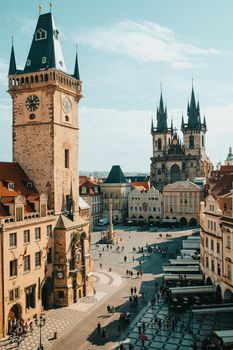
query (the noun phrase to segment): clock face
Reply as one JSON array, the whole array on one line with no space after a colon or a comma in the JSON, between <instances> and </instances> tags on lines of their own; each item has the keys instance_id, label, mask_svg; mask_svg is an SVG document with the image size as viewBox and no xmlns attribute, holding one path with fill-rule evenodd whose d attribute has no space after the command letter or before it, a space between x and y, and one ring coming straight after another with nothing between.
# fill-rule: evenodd
<instances>
[{"instance_id":1,"label":"clock face","mask_svg":"<svg viewBox=\"0 0 233 350\"><path fill-rule=\"evenodd\" d=\"M177 144L177 140L175 138L173 141L173 145L176 145Z\"/></svg>"},{"instance_id":2,"label":"clock face","mask_svg":"<svg viewBox=\"0 0 233 350\"><path fill-rule=\"evenodd\" d=\"M59 279L63 279L64 275L63 272L57 272L57 278Z\"/></svg>"},{"instance_id":3,"label":"clock face","mask_svg":"<svg viewBox=\"0 0 233 350\"><path fill-rule=\"evenodd\" d=\"M35 95L31 95L27 97L26 102L26 107L29 112L33 112L38 108L39 104L39 100L38 96Z\"/></svg>"},{"instance_id":4,"label":"clock face","mask_svg":"<svg viewBox=\"0 0 233 350\"><path fill-rule=\"evenodd\" d=\"M70 112L72 108L71 102L69 98L68 97L64 97L63 100L63 111L66 113L70 113Z\"/></svg>"}]
</instances>

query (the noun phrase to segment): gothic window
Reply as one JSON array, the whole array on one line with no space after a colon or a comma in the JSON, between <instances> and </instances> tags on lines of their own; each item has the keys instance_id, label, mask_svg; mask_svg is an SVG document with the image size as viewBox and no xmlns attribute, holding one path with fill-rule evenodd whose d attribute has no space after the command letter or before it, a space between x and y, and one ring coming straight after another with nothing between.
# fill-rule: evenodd
<instances>
[{"instance_id":1,"label":"gothic window","mask_svg":"<svg viewBox=\"0 0 233 350\"><path fill-rule=\"evenodd\" d=\"M35 39L36 41L46 39L47 37L47 33L44 29L40 28L36 31L35 35Z\"/></svg>"},{"instance_id":2,"label":"gothic window","mask_svg":"<svg viewBox=\"0 0 233 350\"><path fill-rule=\"evenodd\" d=\"M178 165L176 164L174 164L171 168L171 181L172 183L180 180L180 169Z\"/></svg>"},{"instance_id":3,"label":"gothic window","mask_svg":"<svg viewBox=\"0 0 233 350\"><path fill-rule=\"evenodd\" d=\"M69 150L67 149L65 149L65 168L69 168Z\"/></svg>"},{"instance_id":4,"label":"gothic window","mask_svg":"<svg viewBox=\"0 0 233 350\"><path fill-rule=\"evenodd\" d=\"M158 150L161 150L162 148L162 142L160 138L158 140Z\"/></svg>"},{"instance_id":5,"label":"gothic window","mask_svg":"<svg viewBox=\"0 0 233 350\"><path fill-rule=\"evenodd\" d=\"M189 137L189 148L194 148L194 137L195 136L191 135Z\"/></svg>"}]
</instances>

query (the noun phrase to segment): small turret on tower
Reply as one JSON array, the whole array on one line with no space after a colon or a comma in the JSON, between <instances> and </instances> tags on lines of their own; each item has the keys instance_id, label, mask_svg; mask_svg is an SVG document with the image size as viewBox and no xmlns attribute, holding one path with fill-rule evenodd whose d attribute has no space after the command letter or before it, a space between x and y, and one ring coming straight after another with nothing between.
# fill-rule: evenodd
<instances>
[{"instance_id":1,"label":"small turret on tower","mask_svg":"<svg viewBox=\"0 0 233 350\"><path fill-rule=\"evenodd\" d=\"M74 73L73 76L78 80L80 80L79 68L78 59L78 55L76 51L75 65L74 69Z\"/></svg>"},{"instance_id":2,"label":"small turret on tower","mask_svg":"<svg viewBox=\"0 0 233 350\"><path fill-rule=\"evenodd\" d=\"M13 40L12 41L12 45L10 59L9 68L8 75L14 75L18 72L17 71L15 56L14 49Z\"/></svg>"}]
</instances>

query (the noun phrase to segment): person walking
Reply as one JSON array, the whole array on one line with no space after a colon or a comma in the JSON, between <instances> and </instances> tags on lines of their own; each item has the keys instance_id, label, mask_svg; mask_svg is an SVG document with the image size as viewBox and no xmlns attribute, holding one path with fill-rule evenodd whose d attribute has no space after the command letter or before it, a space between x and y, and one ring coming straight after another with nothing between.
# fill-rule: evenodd
<instances>
[{"instance_id":1,"label":"person walking","mask_svg":"<svg viewBox=\"0 0 233 350\"><path fill-rule=\"evenodd\" d=\"M131 291L131 295L133 295L134 290L132 286L130 290Z\"/></svg>"},{"instance_id":2,"label":"person walking","mask_svg":"<svg viewBox=\"0 0 233 350\"><path fill-rule=\"evenodd\" d=\"M124 256L124 261L126 264L127 260L127 256Z\"/></svg>"},{"instance_id":3,"label":"person walking","mask_svg":"<svg viewBox=\"0 0 233 350\"><path fill-rule=\"evenodd\" d=\"M102 333L101 332L101 325L99 321L97 327L98 334Z\"/></svg>"},{"instance_id":4,"label":"person walking","mask_svg":"<svg viewBox=\"0 0 233 350\"><path fill-rule=\"evenodd\" d=\"M138 293L137 292L137 288L135 286L134 288L134 294Z\"/></svg>"}]
</instances>

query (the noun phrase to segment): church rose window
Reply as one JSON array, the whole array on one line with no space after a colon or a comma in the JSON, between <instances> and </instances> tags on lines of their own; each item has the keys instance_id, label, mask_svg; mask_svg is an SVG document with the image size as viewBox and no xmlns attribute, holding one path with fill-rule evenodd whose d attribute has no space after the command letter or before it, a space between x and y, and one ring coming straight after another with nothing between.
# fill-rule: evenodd
<instances>
[{"instance_id":1,"label":"church rose window","mask_svg":"<svg viewBox=\"0 0 233 350\"><path fill-rule=\"evenodd\" d=\"M42 40L47 38L47 33L44 29L40 28L36 31L35 36L35 40Z\"/></svg>"}]
</instances>

